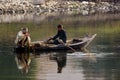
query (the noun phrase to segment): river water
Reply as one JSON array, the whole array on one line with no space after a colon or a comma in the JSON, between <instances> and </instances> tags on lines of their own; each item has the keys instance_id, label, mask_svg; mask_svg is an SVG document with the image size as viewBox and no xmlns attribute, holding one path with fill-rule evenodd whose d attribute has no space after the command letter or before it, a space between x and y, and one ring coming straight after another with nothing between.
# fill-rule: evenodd
<instances>
[{"instance_id":1,"label":"river water","mask_svg":"<svg viewBox=\"0 0 120 80\"><path fill-rule=\"evenodd\" d=\"M120 49L120 15L119 13L115 14L100 14L86 15L82 16L81 14L69 14L49 13L45 13L43 14L19 14L10 15L8 14L4 15L0 15L0 68L0 80L6 80L10 79L11 80L118 80L120 79L119 74L120 76L120 53L119 55ZM32 53L26 54L28 53L16 54L14 53L13 49L15 45L14 40L18 31L23 27L28 27L31 35L32 41L36 41L43 40L47 39L49 36L53 36L57 31L56 26L59 24L63 24L65 29L67 33L68 39L80 37L85 35L86 34L97 34L96 38L93 40L87 48L85 52L78 51L73 53L69 52L50 52L38 53L34 54ZM25 62L26 62L30 63L25 67L23 67L23 66Z\"/></svg>"}]
</instances>

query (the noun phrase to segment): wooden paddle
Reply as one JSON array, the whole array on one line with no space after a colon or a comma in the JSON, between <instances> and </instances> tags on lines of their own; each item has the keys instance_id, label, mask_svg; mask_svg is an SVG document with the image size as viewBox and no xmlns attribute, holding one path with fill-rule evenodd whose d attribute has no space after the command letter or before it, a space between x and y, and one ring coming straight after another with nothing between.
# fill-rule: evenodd
<instances>
[{"instance_id":1,"label":"wooden paddle","mask_svg":"<svg viewBox=\"0 0 120 80\"><path fill-rule=\"evenodd\" d=\"M93 54L89 52L90 51L85 48L82 48L82 52L84 52L89 58L91 60L94 62L97 62L96 58Z\"/></svg>"},{"instance_id":2,"label":"wooden paddle","mask_svg":"<svg viewBox=\"0 0 120 80\"><path fill-rule=\"evenodd\" d=\"M74 52L76 52L76 50L69 46L65 44L62 40L58 39L59 43L67 47L73 51Z\"/></svg>"},{"instance_id":3,"label":"wooden paddle","mask_svg":"<svg viewBox=\"0 0 120 80\"><path fill-rule=\"evenodd\" d=\"M73 51L74 52L76 52L76 50L69 46L65 44L62 40L58 39L58 42L63 45L67 47ZM51 40L53 38L50 38L44 41L45 43Z\"/></svg>"},{"instance_id":4,"label":"wooden paddle","mask_svg":"<svg viewBox=\"0 0 120 80\"><path fill-rule=\"evenodd\" d=\"M73 52L76 52L76 50L71 47L66 45L66 47L70 48Z\"/></svg>"},{"instance_id":5,"label":"wooden paddle","mask_svg":"<svg viewBox=\"0 0 120 80\"><path fill-rule=\"evenodd\" d=\"M43 43L47 43L51 40L53 39L50 37L49 38L43 41Z\"/></svg>"}]
</instances>

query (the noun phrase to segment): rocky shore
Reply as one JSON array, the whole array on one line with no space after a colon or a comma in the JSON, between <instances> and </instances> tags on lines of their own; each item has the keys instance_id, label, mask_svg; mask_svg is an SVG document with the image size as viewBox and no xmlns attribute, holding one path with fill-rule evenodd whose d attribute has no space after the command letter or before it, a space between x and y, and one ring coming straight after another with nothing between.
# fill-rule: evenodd
<instances>
[{"instance_id":1,"label":"rocky shore","mask_svg":"<svg viewBox=\"0 0 120 80\"><path fill-rule=\"evenodd\" d=\"M104 13L111 12L120 12L120 5L119 3L117 4L105 2L96 3L94 2L90 2L82 1L84 2L74 1L56 1L52 0L54 1L49 1L45 3L35 5L30 2L25 1L17 2L13 2L9 3L1 2L0 5L0 14L6 14L6 13L10 14L19 13L17 14L30 13L35 13L50 12L60 12L69 13L78 12L84 15L97 13L100 12Z\"/></svg>"}]
</instances>

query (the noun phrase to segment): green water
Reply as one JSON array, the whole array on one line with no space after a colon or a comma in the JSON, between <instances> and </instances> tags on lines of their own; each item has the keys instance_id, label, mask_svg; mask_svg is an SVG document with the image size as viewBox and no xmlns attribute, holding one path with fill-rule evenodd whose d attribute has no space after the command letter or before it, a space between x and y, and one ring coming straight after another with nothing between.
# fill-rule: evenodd
<instances>
[{"instance_id":1,"label":"green water","mask_svg":"<svg viewBox=\"0 0 120 80\"><path fill-rule=\"evenodd\" d=\"M5 22L5 20L0 20L3 21L0 25L0 76L0 80L9 80L7 79L16 80L74 80L72 79L79 80L119 80L120 68L120 57L119 53L120 47L120 35L119 37L120 31L120 14L99 14L84 16L77 14L71 14L67 15L63 14L59 15L44 15L45 19L42 19L41 15L34 15L31 19L27 14L28 19L24 18L23 19L18 21L14 21L10 18L8 22ZM28 27L31 35L32 41L36 41L43 40L47 39L49 36L53 36L57 31L56 25L61 24L62 24L67 33L68 39L80 37L85 35L86 34L97 34L97 36L93 41L87 48L89 52L93 54L96 61L89 59L89 56L82 52L68 53L64 52L55 53L57 52L47 53L41 53L41 55L33 55L31 52L30 56L31 62L29 66L29 70L28 73L24 73L20 70L17 67L15 59L15 55L13 52L13 47L15 46L14 41L15 38L17 33L21 28L22 27ZM57 73L57 65L56 60L51 60L50 57L51 54L56 56L54 57L58 57L66 62L66 66L63 69L62 73ZM62 54L64 54L64 57L61 57Z\"/></svg>"}]
</instances>

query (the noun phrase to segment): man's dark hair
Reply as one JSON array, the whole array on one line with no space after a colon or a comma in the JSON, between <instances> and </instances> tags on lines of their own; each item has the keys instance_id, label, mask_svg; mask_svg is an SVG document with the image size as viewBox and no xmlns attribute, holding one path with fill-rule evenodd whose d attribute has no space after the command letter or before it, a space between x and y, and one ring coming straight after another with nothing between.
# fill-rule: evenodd
<instances>
[{"instance_id":1,"label":"man's dark hair","mask_svg":"<svg viewBox=\"0 0 120 80\"><path fill-rule=\"evenodd\" d=\"M61 25L56 26L59 28L63 28L63 26Z\"/></svg>"},{"instance_id":2,"label":"man's dark hair","mask_svg":"<svg viewBox=\"0 0 120 80\"><path fill-rule=\"evenodd\" d=\"M26 27L24 27L20 29L24 32L28 32L28 28Z\"/></svg>"}]
</instances>

